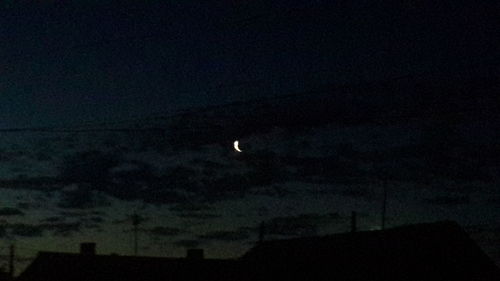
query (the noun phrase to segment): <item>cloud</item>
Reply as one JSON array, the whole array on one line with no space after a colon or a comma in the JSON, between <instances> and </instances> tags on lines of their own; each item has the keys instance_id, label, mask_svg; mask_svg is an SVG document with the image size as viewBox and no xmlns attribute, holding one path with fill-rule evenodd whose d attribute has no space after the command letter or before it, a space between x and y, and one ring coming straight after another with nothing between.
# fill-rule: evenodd
<instances>
[{"instance_id":1,"label":"cloud","mask_svg":"<svg viewBox=\"0 0 500 281\"><path fill-rule=\"evenodd\" d=\"M90 187L82 184L76 186L76 188L72 190L65 190L61 191L61 197L59 203L56 205L60 208L69 209L90 209L98 207L109 206L110 202L103 196L96 192L90 189Z\"/></svg>"},{"instance_id":2,"label":"cloud","mask_svg":"<svg viewBox=\"0 0 500 281\"><path fill-rule=\"evenodd\" d=\"M81 225L83 225L79 222L69 223L60 222L58 223L48 223L40 224L39 227L45 230L51 231L53 235L57 236L68 237L74 234L74 233L78 233L81 232Z\"/></svg>"},{"instance_id":3,"label":"cloud","mask_svg":"<svg viewBox=\"0 0 500 281\"><path fill-rule=\"evenodd\" d=\"M104 224L106 220L101 216L99 216L91 215L93 216L83 217L78 220L78 222L81 226L82 227L86 229L102 229L102 225Z\"/></svg>"},{"instance_id":4,"label":"cloud","mask_svg":"<svg viewBox=\"0 0 500 281\"><path fill-rule=\"evenodd\" d=\"M39 202L20 202L16 205L19 209L23 210L38 209L42 207L42 204Z\"/></svg>"},{"instance_id":5,"label":"cloud","mask_svg":"<svg viewBox=\"0 0 500 281\"><path fill-rule=\"evenodd\" d=\"M346 197L363 199L370 200L375 196L374 191L365 186L351 186L353 185L346 187L341 189L341 190L338 194Z\"/></svg>"},{"instance_id":6,"label":"cloud","mask_svg":"<svg viewBox=\"0 0 500 281\"><path fill-rule=\"evenodd\" d=\"M171 207L170 210L176 212L191 212L206 211L213 210L213 207L207 204L199 203L198 204L190 202L185 202L187 203L177 204Z\"/></svg>"},{"instance_id":7,"label":"cloud","mask_svg":"<svg viewBox=\"0 0 500 281\"><path fill-rule=\"evenodd\" d=\"M41 220L39 226L43 227L44 230L52 231L54 235L59 236L69 236L75 233L82 232L83 229L101 229L101 227L105 222L104 218L105 214L101 212L97 211L92 211L74 212L62 211L59 216L53 216L45 218ZM66 222L69 220L71 222Z\"/></svg>"},{"instance_id":8,"label":"cloud","mask_svg":"<svg viewBox=\"0 0 500 281\"><path fill-rule=\"evenodd\" d=\"M261 187L257 188L253 188L250 192L254 195L262 195L272 197L276 197L281 198L285 196L294 193L285 187L284 187L276 185L272 185L270 186Z\"/></svg>"},{"instance_id":9,"label":"cloud","mask_svg":"<svg viewBox=\"0 0 500 281\"><path fill-rule=\"evenodd\" d=\"M192 212L187 212L183 213L180 213L176 215L181 218L193 219L197 219L204 220L217 218L222 216L219 215L210 213Z\"/></svg>"},{"instance_id":10,"label":"cloud","mask_svg":"<svg viewBox=\"0 0 500 281\"><path fill-rule=\"evenodd\" d=\"M494 197L490 197L487 201L488 203L495 204L500 204L500 196L492 196Z\"/></svg>"},{"instance_id":11,"label":"cloud","mask_svg":"<svg viewBox=\"0 0 500 281\"><path fill-rule=\"evenodd\" d=\"M91 184L93 188L100 190L106 188L106 184L110 182L111 178L111 169L117 166L121 161L121 156L119 155L94 150L96 151L90 151L80 152L66 157L61 164L59 177L66 183L86 183Z\"/></svg>"},{"instance_id":12,"label":"cloud","mask_svg":"<svg viewBox=\"0 0 500 281\"><path fill-rule=\"evenodd\" d=\"M5 207L0 209L0 216L24 216L24 212L16 208Z\"/></svg>"},{"instance_id":13,"label":"cloud","mask_svg":"<svg viewBox=\"0 0 500 281\"><path fill-rule=\"evenodd\" d=\"M6 224L4 227L3 225L6 235L16 237L28 237L26 238L42 237L45 232L49 232L55 236L69 237L75 233L81 232L81 223L79 222L65 223L67 222L53 222L53 219L48 219L52 222L43 222L39 224L24 224L20 223L14 224Z\"/></svg>"},{"instance_id":14,"label":"cloud","mask_svg":"<svg viewBox=\"0 0 500 281\"><path fill-rule=\"evenodd\" d=\"M95 223L102 223L106 220L102 217L98 216L95 216L88 218L88 221Z\"/></svg>"},{"instance_id":15,"label":"cloud","mask_svg":"<svg viewBox=\"0 0 500 281\"><path fill-rule=\"evenodd\" d=\"M143 199L146 203L159 204L166 204L184 202L195 192L199 190L200 185L198 181L191 179L196 172L187 167L181 166L174 167L166 171L163 175L159 175L151 165L137 161L124 161L123 156L96 151L75 154L66 158L60 170L60 178L68 184L76 185L78 189L63 192L63 199L59 205L62 208L92 208L107 203L98 200L97 194L105 194L123 200L131 201Z\"/></svg>"},{"instance_id":16,"label":"cloud","mask_svg":"<svg viewBox=\"0 0 500 281\"><path fill-rule=\"evenodd\" d=\"M172 243L175 245L175 246L185 248L195 248L199 247L202 243L198 240L182 239L184 240L178 240Z\"/></svg>"},{"instance_id":17,"label":"cloud","mask_svg":"<svg viewBox=\"0 0 500 281\"><path fill-rule=\"evenodd\" d=\"M470 199L469 196L453 196L443 195L441 196L437 196L433 198L429 199L425 199L424 202L429 203L427 204L446 206L452 206L468 204L470 203Z\"/></svg>"},{"instance_id":18,"label":"cloud","mask_svg":"<svg viewBox=\"0 0 500 281\"><path fill-rule=\"evenodd\" d=\"M161 226L157 226L149 229L144 230L148 233L157 236L176 236L184 232L181 229L177 228L167 227Z\"/></svg>"},{"instance_id":19,"label":"cloud","mask_svg":"<svg viewBox=\"0 0 500 281\"><path fill-rule=\"evenodd\" d=\"M10 230L10 235L22 237L39 237L43 236L44 231L44 227L39 225L21 224L11 224L6 227Z\"/></svg>"},{"instance_id":20,"label":"cloud","mask_svg":"<svg viewBox=\"0 0 500 281\"><path fill-rule=\"evenodd\" d=\"M229 168L231 166L227 163L223 163L219 161L215 161L204 159L196 159L192 161L194 162L192 163L196 163L202 166L203 168L208 169L214 169L216 170L225 168Z\"/></svg>"},{"instance_id":21,"label":"cloud","mask_svg":"<svg viewBox=\"0 0 500 281\"><path fill-rule=\"evenodd\" d=\"M296 172L292 175L295 180L299 181L317 183L341 183L345 184L360 183L366 182L367 172L362 170L357 166L356 161L347 160L338 156L316 157L293 157L290 156L286 157L282 157L281 161L290 167L293 167Z\"/></svg>"},{"instance_id":22,"label":"cloud","mask_svg":"<svg viewBox=\"0 0 500 281\"><path fill-rule=\"evenodd\" d=\"M307 236L316 235L320 227L341 221L345 219L337 213L321 214L312 213L310 214L303 214L295 216L276 217L268 221L264 222L264 230L265 234L285 236Z\"/></svg>"},{"instance_id":23,"label":"cloud","mask_svg":"<svg viewBox=\"0 0 500 281\"><path fill-rule=\"evenodd\" d=\"M63 222L65 219L65 217L59 216L51 216L53 217L48 217L41 220L42 223L56 223Z\"/></svg>"},{"instance_id":24,"label":"cloud","mask_svg":"<svg viewBox=\"0 0 500 281\"><path fill-rule=\"evenodd\" d=\"M223 164L213 161L190 161L191 165L179 164L168 168L160 172L150 165L137 161L125 160L124 156L96 151L80 152L65 158L60 170L60 178L64 182L78 186L76 190L62 191L62 199L58 207L83 209L96 207L96 200L94 191L127 201L140 200L152 204L160 204L186 203L185 206L180 205L174 206L174 211L182 212L180 208L194 208L198 206L188 206L190 202L214 202L241 198L250 193L255 193L278 197L288 193L286 189L276 185L290 180L310 182L323 182L340 181L345 182L347 178L357 178L357 170L351 165L339 161L335 158L299 158L281 157L272 151L263 150L244 154L236 160L245 167L236 171L231 171ZM203 216L195 213L184 213L179 216ZM294 174L289 171L291 167L298 171ZM257 187L267 187L261 190Z\"/></svg>"},{"instance_id":25,"label":"cloud","mask_svg":"<svg viewBox=\"0 0 500 281\"><path fill-rule=\"evenodd\" d=\"M239 229L241 230L231 231L215 231L206 233L198 236L199 239L206 240L229 242L245 240L249 238L249 235L247 231L243 230Z\"/></svg>"},{"instance_id":26,"label":"cloud","mask_svg":"<svg viewBox=\"0 0 500 281\"><path fill-rule=\"evenodd\" d=\"M106 214L104 212L100 211L84 210L80 210L72 211L65 210L60 212L60 215L64 217L71 218L85 218L91 216L106 216Z\"/></svg>"},{"instance_id":27,"label":"cloud","mask_svg":"<svg viewBox=\"0 0 500 281\"><path fill-rule=\"evenodd\" d=\"M23 176L13 179L0 179L0 188L13 189L20 189L37 190L47 192L53 191L59 189L61 185L59 178L53 177L32 177Z\"/></svg>"}]
</instances>

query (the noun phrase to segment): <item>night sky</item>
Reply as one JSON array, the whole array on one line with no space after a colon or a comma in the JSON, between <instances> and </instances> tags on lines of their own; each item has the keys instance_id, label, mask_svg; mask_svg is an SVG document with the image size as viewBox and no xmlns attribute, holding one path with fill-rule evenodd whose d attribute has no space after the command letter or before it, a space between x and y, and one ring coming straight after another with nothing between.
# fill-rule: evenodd
<instances>
[{"instance_id":1,"label":"night sky","mask_svg":"<svg viewBox=\"0 0 500 281\"><path fill-rule=\"evenodd\" d=\"M16 244L20 269L40 250L75 252L80 242L96 241L98 254L133 254L132 213L140 215L139 254L157 256L183 256L186 248L204 248L208 257L238 257L256 242L259 222L266 222L268 238L285 238L348 231L351 211L358 212L359 230L380 230L383 186L388 190L387 226L452 219L461 224L487 253L500 265L500 155L498 103L494 94L499 92L498 5L471 1L247 1L243 0L193 1L63 1L0 1L0 226L0 266L5 265L8 245ZM235 152L231 144L238 138L243 153Z\"/></svg>"}]
</instances>

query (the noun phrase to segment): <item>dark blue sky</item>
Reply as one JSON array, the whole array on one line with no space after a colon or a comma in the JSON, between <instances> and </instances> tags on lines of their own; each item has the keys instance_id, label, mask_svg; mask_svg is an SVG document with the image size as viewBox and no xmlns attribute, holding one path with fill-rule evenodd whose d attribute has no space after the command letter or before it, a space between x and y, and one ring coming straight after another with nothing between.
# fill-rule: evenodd
<instances>
[{"instance_id":1,"label":"dark blue sky","mask_svg":"<svg viewBox=\"0 0 500 281\"><path fill-rule=\"evenodd\" d=\"M212 104L219 104L263 96L281 95L338 82L374 80L425 72L449 72L473 64L488 62L495 57L494 38L494 12L485 4L471 4L466 1L418 4L412 1L391 4L361 1L307 1L208 1L185 1L176 4L152 1L138 3L105 1L101 3L56 1L34 4L28 1L24 4L8 5L1 9L0 30L0 85L3 97L1 127L9 127L54 124L74 124L91 120L113 120Z\"/></svg>"}]
</instances>

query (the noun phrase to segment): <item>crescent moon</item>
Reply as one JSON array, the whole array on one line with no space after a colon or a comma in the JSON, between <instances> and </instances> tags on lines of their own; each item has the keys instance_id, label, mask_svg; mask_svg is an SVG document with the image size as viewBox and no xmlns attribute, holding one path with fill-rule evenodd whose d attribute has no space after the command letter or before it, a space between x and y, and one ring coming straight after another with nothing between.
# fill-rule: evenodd
<instances>
[{"instance_id":1,"label":"crescent moon","mask_svg":"<svg viewBox=\"0 0 500 281\"><path fill-rule=\"evenodd\" d=\"M233 145L235 150L238 152L241 152L239 153L243 152L239 147L239 141L237 140L235 141L234 141Z\"/></svg>"}]
</instances>

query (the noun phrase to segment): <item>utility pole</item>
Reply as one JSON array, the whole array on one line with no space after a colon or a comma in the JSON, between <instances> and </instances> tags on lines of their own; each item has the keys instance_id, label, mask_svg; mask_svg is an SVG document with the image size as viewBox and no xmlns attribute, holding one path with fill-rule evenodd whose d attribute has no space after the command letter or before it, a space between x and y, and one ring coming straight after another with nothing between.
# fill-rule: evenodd
<instances>
[{"instance_id":1,"label":"utility pole","mask_svg":"<svg viewBox=\"0 0 500 281\"><path fill-rule=\"evenodd\" d=\"M15 247L12 243L9 248L9 275L12 281L14 279L15 271L15 264L14 266L15 258Z\"/></svg>"},{"instance_id":2,"label":"utility pole","mask_svg":"<svg viewBox=\"0 0 500 281\"><path fill-rule=\"evenodd\" d=\"M352 210L351 217L351 232L353 233L357 231L357 212L353 211Z\"/></svg>"},{"instance_id":3,"label":"utility pole","mask_svg":"<svg viewBox=\"0 0 500 281\"><path fill-rule=\"evenodd\" d=\"M134 255L137 256L138 254L138 230L139 225L141 222L141 220L138 214L136 213L134 213L132 217L133 230L134 234Z\"/></svg>"},{"instance_id":4,"label":"utility pole","mask_svg":"<svg viewBox=\"0 0 500 281\"><path fill-rule=\"evenodd\" d=\"M384 179L382 183L383 185L383 197L382 208L381 227L382 230L385 230L386 218L387 199L387 181L385 180Z\"/></svg>"}]
</instances>

